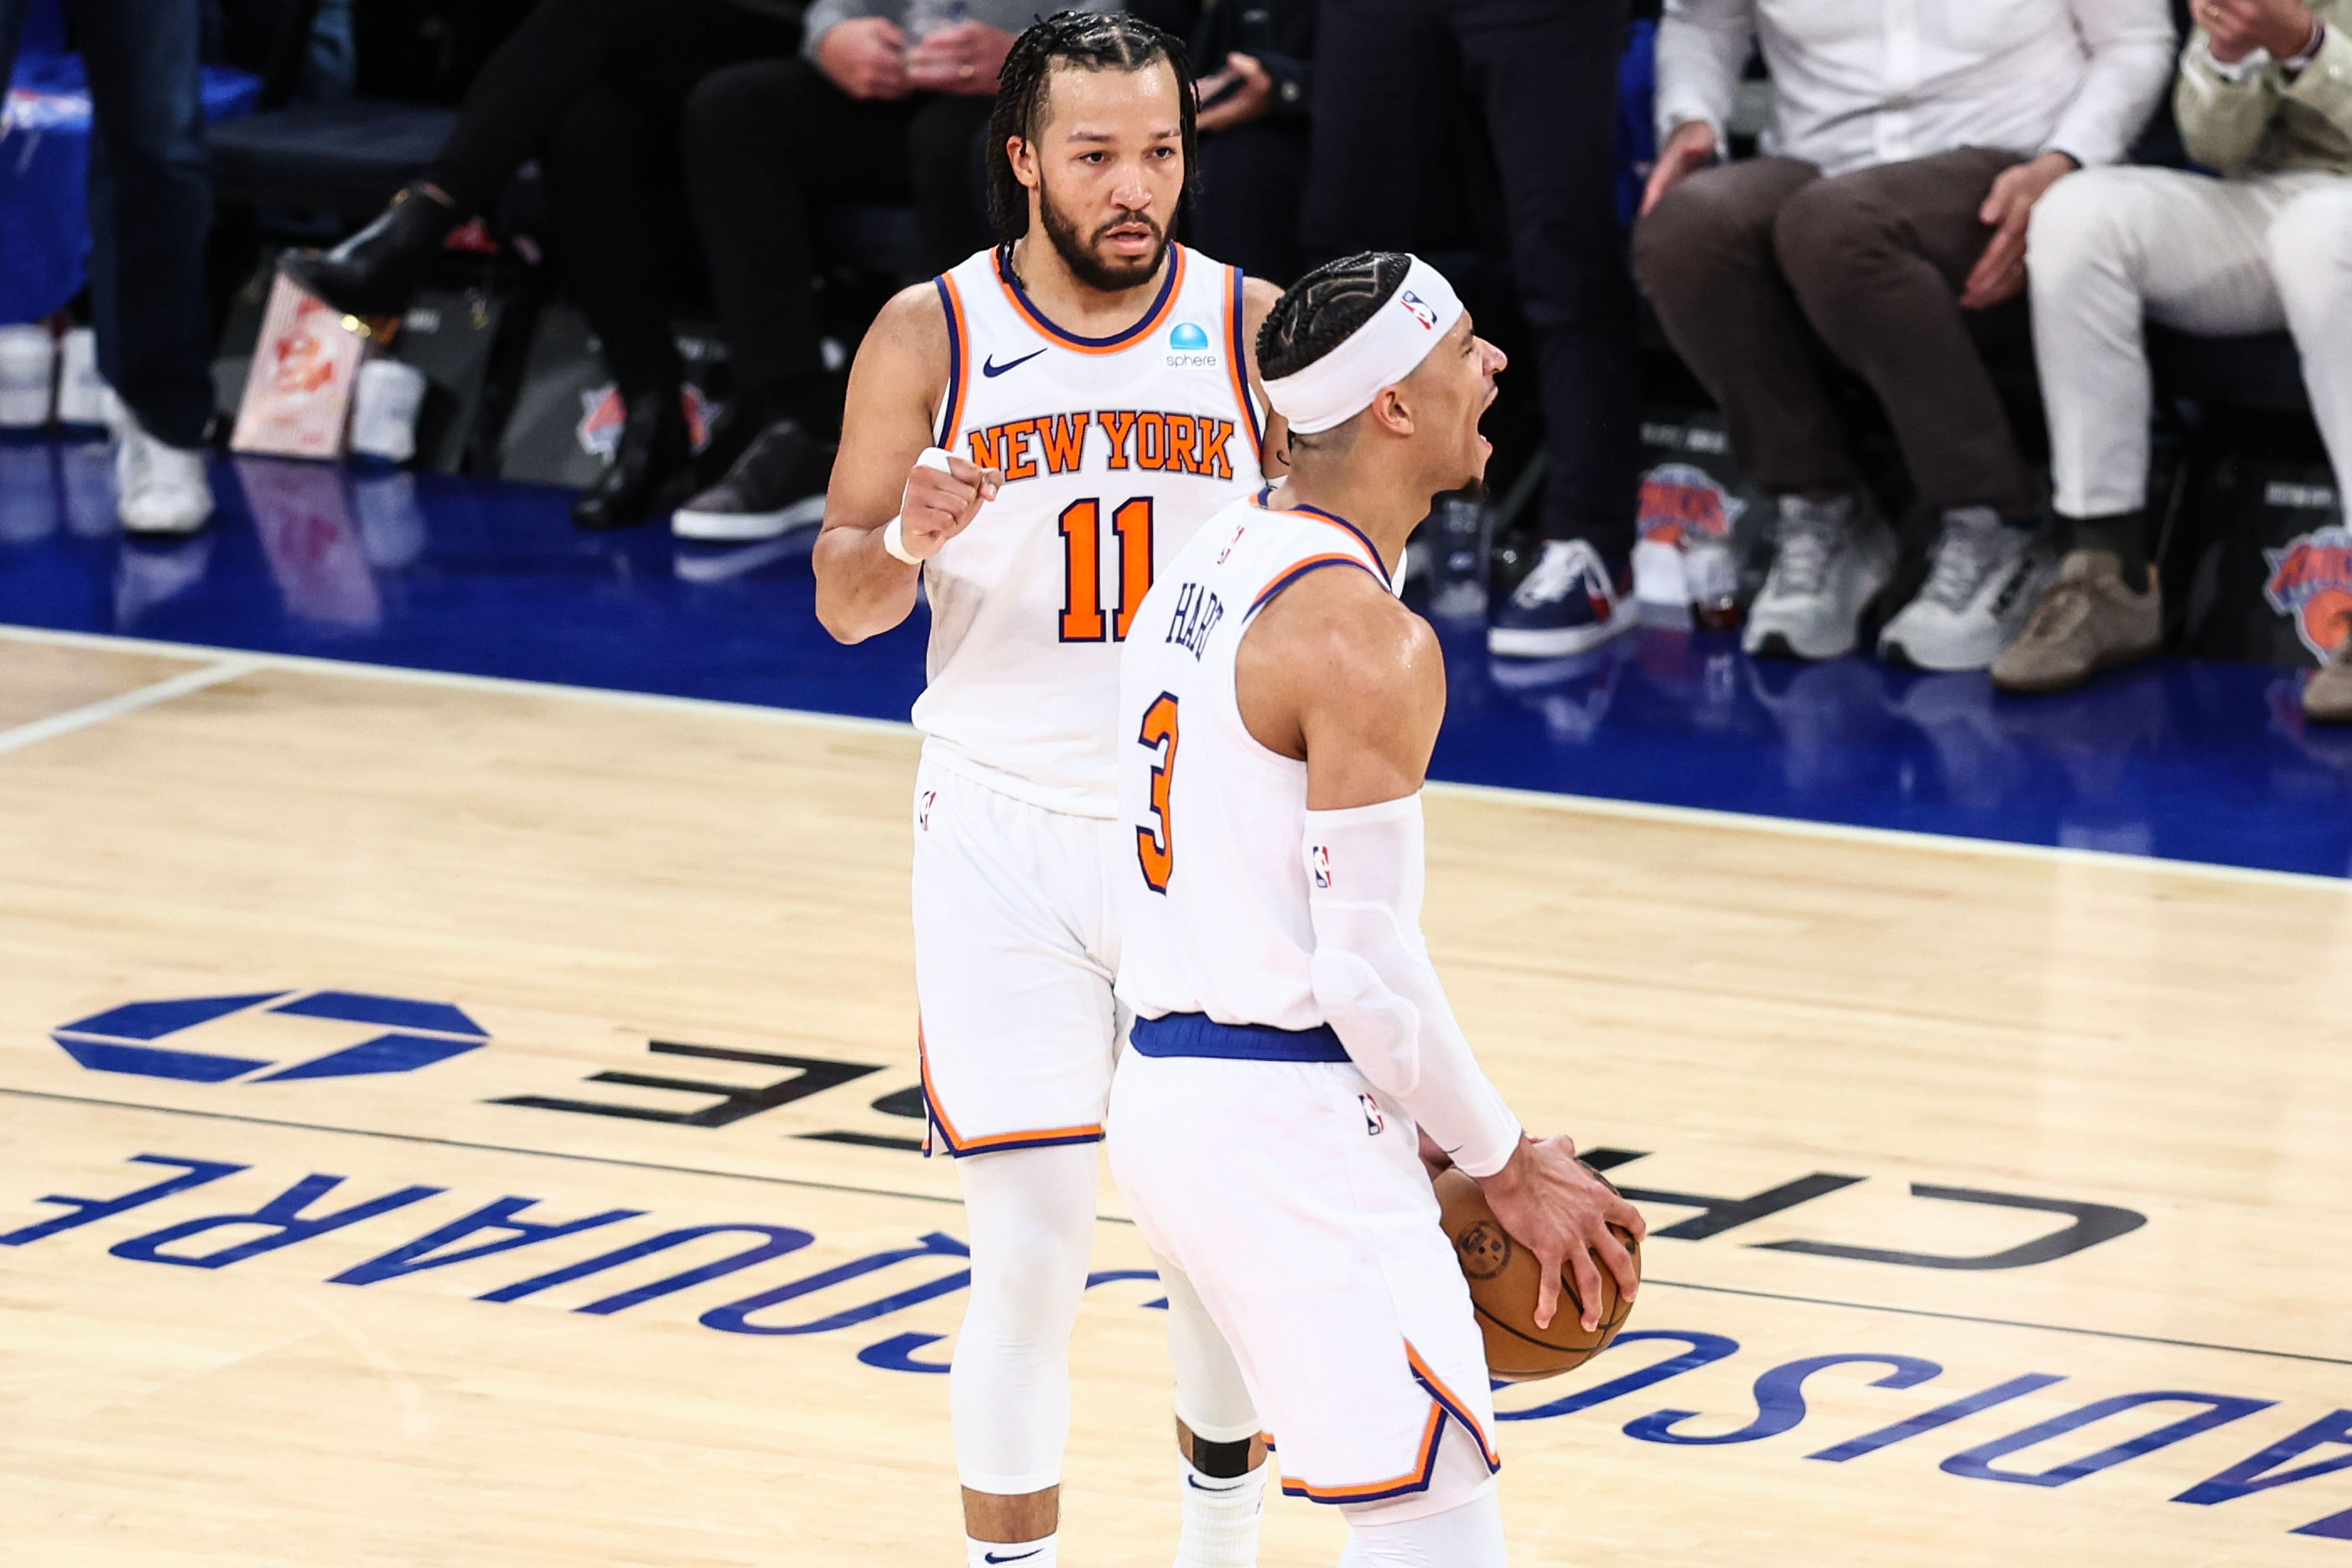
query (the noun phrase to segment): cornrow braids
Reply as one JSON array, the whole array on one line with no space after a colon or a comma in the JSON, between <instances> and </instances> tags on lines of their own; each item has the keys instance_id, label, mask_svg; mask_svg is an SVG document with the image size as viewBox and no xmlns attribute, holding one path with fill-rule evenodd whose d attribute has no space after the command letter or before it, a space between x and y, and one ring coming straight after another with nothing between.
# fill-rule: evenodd
<instances>
[{"instance_id":1,"label":"cornrow braids","mask_svg":"<svg viewBox=\"0 0 2352 1568\"><path fill-rule=\"evenodd\" d=\"M1028 194L1013 172L1006 143L1012 139L1034 140L1045 122L1049 79L1056 64L1089 70L1139 71L1164 61L1177 79L1187 194L1191 191L1197 172L1196 81L1184 44L1173 35L1124 12L1063 11L1031 25L1013 44L1002 68L991 120L987 161L990 219L1000 241L1009 244L1021 238L1029 226Z\"/></svg>"},{"instance_id":2,"label":"cornrow braids","mask_svg":"<svg viewBox=\"0 0 2352 1568\"><path fill-rule=\"evenodd\" d=\"M1324 264L1298 279L1271 309L1257 336L1257 356L1261 378L1272 380L1293 374L1316 363L1360 328L1402 285L1412 263L1410 255L1393 252L1365 252Z\"/></svg>"}]
</instances>

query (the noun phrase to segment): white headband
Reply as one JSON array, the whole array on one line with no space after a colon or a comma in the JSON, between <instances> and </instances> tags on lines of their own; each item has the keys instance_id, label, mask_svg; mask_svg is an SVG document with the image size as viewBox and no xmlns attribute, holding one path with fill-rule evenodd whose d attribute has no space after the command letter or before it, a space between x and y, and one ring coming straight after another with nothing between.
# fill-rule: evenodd
<instances>
[{"instance_id":1,"label":"white headband","mask_svg":"<svg viewBox=\"0 0 2352 1568\"><path fill-rule=\"evenodd\" d=\"M1267 399L1296 433L1310 435L1332 429L1369 407L1381 390L1408 377L1464 313L1464 307L1445 277L1415 256L1402 283L1371 317L1333 350L1295 374L1263 383Z\"/></svg>"}]
</instances>

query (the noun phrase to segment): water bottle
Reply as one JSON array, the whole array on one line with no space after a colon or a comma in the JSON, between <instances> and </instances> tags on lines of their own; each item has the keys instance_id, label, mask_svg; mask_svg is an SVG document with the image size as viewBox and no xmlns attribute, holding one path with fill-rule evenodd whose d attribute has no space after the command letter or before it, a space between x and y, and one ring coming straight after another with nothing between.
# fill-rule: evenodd
<instances>
[{"instance_id":1,"label":"water bottle","mask_svg":"<svg viewBox=\"0 0 2352 1568\"><path fill-rule=\"evenodd\" d=\"M907 11L903 31L910 46L919 42L931 34L967 20L966 0L912 0Z\"/></svg>"},{"instance_id":2,"label":"water bottle","mask_svg":"<svg viewBox=\"0 0 2352 1568\"><path fill-rule=\"evenodd\" d=\"M1441 499L1430 521L1431 581L1429 605L1432 616L1458 620L1483 619L1488 606L1488 562L1493 517L1483 499L1472 494L1453 494Z\"/></svg>"},{"instance_id":3,"label":"water bottle","mask_svg":"<svg viewBox=\"0 0 2352 1568\"><path fill-rule=\"evenodd\" d=\"M86 326L68 330L59 345L56 418L59 424L82 426L105 426L120 422L110 415L109 403L113 395L97 368L94 331Z\"/></svg>"},{"instance_id":4,"label":"water bottle","mask_svg":"<svg viewBox=\"0 0 2352 1568\"><path fill-rule=\"evenodd\" d=\"M32 428L47 426L52 416L57 343L47 327L36 324L0 325L0 427Z\"/></svg>"},{"instance_id":5,"label":"water bottle","mask_svg":"<svg viewBox=\"0 0 2352 1568\"><path fill-rule=\"evenodd\" d=\"M415 455L415 428L427 388L426 376L414 366L395 360L377 359L362 365L356 382L350 437L350 451L394 463L404 463Z\"/></svg>"},{"instance_id":6,"label":"water bottle","mask_svg":"<svg viewBox=\"0 0 2352 1568\"><path fill-rule=\"evenodd\" d=\"M1726 630L1738 626L1741 616L1738 603L1739 576L1737 560L1727 538L1693 529L1685 532L1683 546L1683 563L1693 617L1698 626L1713 630Z\"/></svg>"}]
</instances>

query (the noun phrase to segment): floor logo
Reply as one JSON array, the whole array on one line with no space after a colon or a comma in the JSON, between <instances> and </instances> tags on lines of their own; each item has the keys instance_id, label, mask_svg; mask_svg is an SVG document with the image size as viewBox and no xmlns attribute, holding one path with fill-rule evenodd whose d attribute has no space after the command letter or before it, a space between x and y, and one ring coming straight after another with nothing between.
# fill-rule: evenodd
<instances>
[{"instance_id":1,"label":"floor logo","mask_svg":"<svg viewBox=\"0 0 2352 1568\"><path fill-rule=\"evenodd\" d=\"M196 1082L298 1080L407 1073L478 1048L488 1042L487 1033L459 1008L450 1004L324 989L136 1001L62 1026L52 1031L52 1038L87 1069ZM261 1016L362 1026L358 1037L318 1052L319 1030L283 1029L293 1060L203 1047L201 1031L208 1031L226 1046L232 1036L249 1051L253 1040L269 1038L268 1026L255 1027ZM307 1050L299 1045L305 1033L312 1042Z\"/></svg>"}]
</instances>

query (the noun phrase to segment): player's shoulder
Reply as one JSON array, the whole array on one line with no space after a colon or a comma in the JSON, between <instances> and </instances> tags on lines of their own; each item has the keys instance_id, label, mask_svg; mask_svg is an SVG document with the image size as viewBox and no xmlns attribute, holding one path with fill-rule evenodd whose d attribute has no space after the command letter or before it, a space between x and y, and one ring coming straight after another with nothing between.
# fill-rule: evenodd
<instances>
[{"instance_id":1,"label":"player's shoulder","mask_svg":"<svg viewBox=\"0 0 2352 1568\"><path fill-rule=\"evenodd\" d=\"M956 373L956 352L940 294L932 283L925 282L901 289L882 307L857 348L852 370L850 402L853 409L870 398L900 399L927 407L942 395Z\"/></svg>"},{"instance_id":2,"label":"player's shoulder","mask_svg":"<svg viewBox=\"0 0 2352 1568\"><path fill-rule=\"evenodd\" d=\"M902 288L887 301L868 330L866 341L893 351L919 352L934 351L943 358L950 346L947 312L935 281L925 281Z\"/></svg>"},{"instance_id":3,"label":"player's shoulder","mask_svg":"<svg viewBox=\"0 0 2352 1568\"><path fill-rule=\"evenodd\" d=\"M1287 586L1264 609L1248 635L1266 653L1315 668L1330 697L1342 700L1386 699L1443 675L1443 651L1431 624L1402 604L1374 573L1337 563L1307 573Z\"/></svg>"},{"instance_id":4,"label":"player's shoulder","mask_svg":"<svg viewBox=\"0 0 2352 1568\"><path fill-rule=\"evenodd\" d=\"M1259 331L1284 292L1280 287L1265 279L1244 275L1243 286L1244 342L1247 345L1254 362Z\"/></svg>"}]
</instances>

